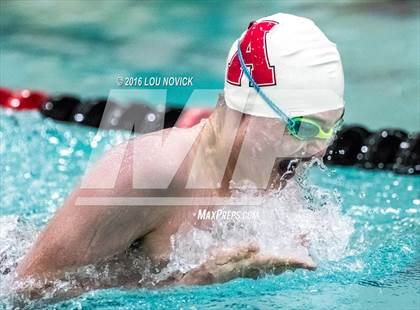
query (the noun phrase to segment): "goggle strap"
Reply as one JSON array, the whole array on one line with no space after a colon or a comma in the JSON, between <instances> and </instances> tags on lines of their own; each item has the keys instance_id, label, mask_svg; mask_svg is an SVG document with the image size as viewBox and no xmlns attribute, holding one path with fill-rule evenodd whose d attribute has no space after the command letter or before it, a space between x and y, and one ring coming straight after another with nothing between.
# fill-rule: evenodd
<instances>
[{"instance_id":1,"label":"goggle strap","mask_svg":"<svg viewBox=\"0 0 420 310\"><path fill-rule=\"evenodd\" d=\"M247 77L252 86L256 91L259 96L263 99L276 114L286 122L288 126L290 132L290 127L293 128L293 133L294 131L295 121L291 118L278 107L262 90L257 84L253 78L244 61L242 53L240 47L240 42L238 39L238 45L237 52L241 67L243 71ZM330 138L333 133L332 127L328 132L324 132L320 126L319 131L317 138L326 139ZM296 132L293 136L300 138Z\"/></svg>"},{"instance_id":2,"label":"goggle strap","mask_svg":"<svg viewBox=\"0 0 420 310\"><path fill-rule=\"evenodd\" d=\"M287 124L292 126L294 125L294 121L290 118L271 100L262 90L257 84L250 73L244 61L242 53L240 47L240 42L238 39L238 52L237 50L239 60L243 71L252 85L256 91L269 106L272 110L284 120Z\"/></svg>"}]
</instances>

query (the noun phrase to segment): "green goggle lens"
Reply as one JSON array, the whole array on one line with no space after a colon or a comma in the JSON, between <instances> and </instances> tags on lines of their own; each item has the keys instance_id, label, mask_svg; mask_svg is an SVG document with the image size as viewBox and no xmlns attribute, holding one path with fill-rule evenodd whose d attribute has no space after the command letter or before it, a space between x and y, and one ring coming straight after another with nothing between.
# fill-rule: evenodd
<instances>
[{"instance_id":1,"label":"green goggle lens","mask_svg":"<svg viewBox=\"0 0 420 310\"><path fill-rule=\"evenodd\" d=\"M295 120L288 128L294 136L298 136L302 138L312 138L318 135L319 131L318 127L310 123L303 122L300 120Z\"/></svg>"},{"instance_id":2,"label":"green goggle lens","mask_svg":"<svg viewBox=\"0 0 420 310\"><path fill-rule=\"evenodd\" d=\"M290 119L287 126L289 133L293 136L301 140L307 140L316 138L325 140L333 138L334 133L333 127L332 129L331 127L328 131L324 131L320 125L315 121L311 119L302 117L295 117Z\"/></svg>"}]
</instances>

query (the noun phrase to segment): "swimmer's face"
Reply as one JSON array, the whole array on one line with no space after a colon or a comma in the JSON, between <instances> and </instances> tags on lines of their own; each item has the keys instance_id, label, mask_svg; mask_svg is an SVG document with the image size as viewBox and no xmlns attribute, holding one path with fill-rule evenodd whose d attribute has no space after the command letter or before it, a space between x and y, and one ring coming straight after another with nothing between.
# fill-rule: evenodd
<instances>
[{"instance_id":1,"label":"swimmer's face","mask_svg":"<svg viewBox=\"0 0 420 310\"><path fill-rule=\"evenodd\" d=\"M322 158L325 154L327 148L333 139L325 140L316 138L308 140L300 140L290 134L286 127L285 123L277 119L271 118L251 117L249 124L247 135L251 135L256 144L256 147L263 148L267 151L271 151L278 155L277 157L292 158L303 158L307 159L313 157ZM305 117L315 121L326 131L334 126L342 118L344 110L340 109L333 110L306 116Z\"/></svg>"}]
</instances>

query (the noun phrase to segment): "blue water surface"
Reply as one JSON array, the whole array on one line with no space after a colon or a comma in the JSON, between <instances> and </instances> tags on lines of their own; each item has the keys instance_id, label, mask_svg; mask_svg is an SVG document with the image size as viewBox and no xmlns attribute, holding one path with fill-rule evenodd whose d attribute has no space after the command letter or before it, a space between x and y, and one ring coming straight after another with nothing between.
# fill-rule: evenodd
<instances>
[{"instance_id":1,"label":"blue water surface","mask_svg":"<svg viewBox=\"0 0 420 310\"><path fill-rule=\"evenodd\" d=\"M254 1L157 1L153 2L121 1L67 1L0 1L0 87L41 89L52 94L72 93L85 97L107 96L116 86L116 76L157 75L193 75L196 88L223 88L223 75L226 55L232 43L252 20L278 12L285 12L312 18L338 47L341 53L346 77L346 122L362 124L373 130L385 127L396 127L411 131L420 131L419 74L420 70L419 5L417 1ZM240 279L223 284L199 287L177 287L154 290L143 289L125 290L114 289L93 291L72 299L49 305L33 302L28 308L37 309L218 309L222 308L251 309L420 309L420 279L419 242L420 212L419 177L395 175L389 172L359 170L355 168L337 168L325 172L315 168L310 176L315 185L337 191L342 197L342 214L353 219L355 228L344 257L337 261L322 261L315 272L299 270L256 280ZM83 174L91 155L98 156L109 146L125 140L127 135L120 132L103 132L95 138L96 130L44 119L36 112L15 112L2 109L0 113L0 224L5 232L0 241L0 256L11 269L26 249L32 236L45 225ZM5 292L1 292L0 308L13 308ZM184 98L181 92L173 94L172 101L181 105ZM0 280L6 282L6 275L0 274Z\"/></svg>"},{"instance_id":2,"label":"blue water surface","mask_svg":"<svg viewBox=\"0 0 420 310\"><path fill-rule=\"evenodd\" d=\"M139 289L130 291L115 289L90 292L78 297L48 306L52 309L87 309L91 308L112 309L172 309L176 308L193 309L247 308L252 309L274 308L306 309L414 309L419 306L420 286L419 249L420 199L419 194L420 178L411 176L401 176L388 172L366 171L353 168L336 168L323 171L315 168L311 176L313 183L325 188L334 189L340 193L342 201L342 213L353 219L355 229L344 258L337 261L322 261L315 272L300 270L256 280L240 279L224 284L199 287L179 287L153 290ZM2 247L9 247L9 253L22 252L24 245L16 242L16 234L30 225L36 232L41 229L59 206L83 173L92 153L101 153L110 145L123 141L128 136L120 132L103 132L95 139L96 130L43 119L37 112L16 112L1 109L0 120L0 150L2 183L0 191L1 217L3 224L12 225L10 217L18 217L21 224L13 228L7 238L2 241ZM33 303L30 308L45 308L44 304ZM3 306L11 307L4 298Z\"/></svg>"}]
</instances>

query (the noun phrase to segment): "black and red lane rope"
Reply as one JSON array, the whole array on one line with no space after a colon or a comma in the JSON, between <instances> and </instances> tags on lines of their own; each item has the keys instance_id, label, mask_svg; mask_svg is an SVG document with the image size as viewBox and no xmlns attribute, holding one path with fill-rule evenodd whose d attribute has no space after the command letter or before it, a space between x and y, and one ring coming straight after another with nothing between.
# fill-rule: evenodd
<instances>
[{"instance_id":1,"label":"black and red lane rope","mask_svg":"<svg viewBox=\"0 0 420 310\"><path fill-rule=\"evenodd\" d=\"M50 96L44 92L25 89L16 91L5 88L0 88L0 107L18 110L39 110L43 116L64 122L69 122L98 128L101 124L101 128L128 130L133 130L134 116L143 115L147 117L147 121L144 126L135 130L144 133L160 129L162 117L164 122L164 128L174 127L183 109L170 107L166 109L165 113L158 113L154 108L142 103L127 105L122 105L112 102L108 102L106 98L84 100L72 95L64 95ZM373 132L361 126L347 125L338 132L337 137L326 153L324 160L327 164L332 164L346 166L355 166L366 169L373 169L390 170L400 174L415 175L420 174L420 133L411 133L398 129L383 129ZM207 115L209 110L201 112L195 112L195 121L183 123L185 127L192 125Z\"/></svg>"}]
</instances>

